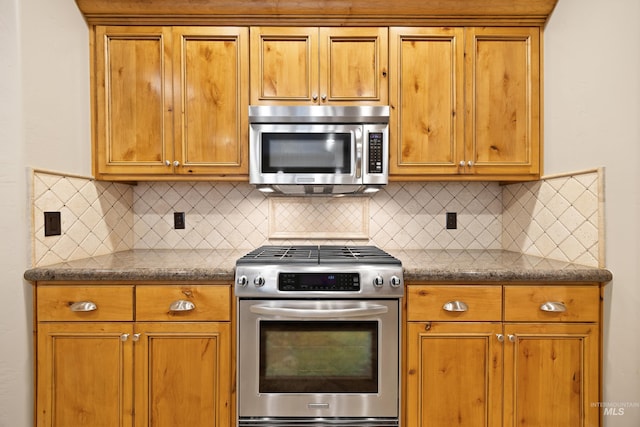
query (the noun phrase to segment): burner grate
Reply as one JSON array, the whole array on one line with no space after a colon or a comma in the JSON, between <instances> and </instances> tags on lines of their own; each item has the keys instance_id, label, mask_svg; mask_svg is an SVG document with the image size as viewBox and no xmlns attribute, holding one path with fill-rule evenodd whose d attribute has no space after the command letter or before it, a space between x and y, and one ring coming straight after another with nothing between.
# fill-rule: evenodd
<instances>
[{"instance_id":1,"label":"burner grate","mask_svg":"<svg viewBox=\"0 0 640 427\"><path fill-rule=\"evenodd\" d=\"M374 246L301 246L262 246L252 251L238 260L240 264L246 263L281 264L297 263L318 264L328 264L332 263L343 264L400 264L400 261L384 251Z\"/></svg>"}]
</instances>

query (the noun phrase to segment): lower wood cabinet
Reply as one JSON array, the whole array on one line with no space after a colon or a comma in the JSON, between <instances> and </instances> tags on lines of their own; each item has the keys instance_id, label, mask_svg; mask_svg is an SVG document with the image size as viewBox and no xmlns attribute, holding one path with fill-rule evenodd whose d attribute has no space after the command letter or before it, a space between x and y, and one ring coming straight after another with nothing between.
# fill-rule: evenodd
<instances>
[{"instance_id":1,"label":"lower wood cabinet","mask_svg":"<svg viewBox=\"0 0 640 427\"><path fill-rule=\"evenodd\" d=\"M44 427L86 427L207 426L230 426L232 406L231 290L229 285L108 286L36 285L36 425ZM136 300L150 291L156 296L151 304ZM113 319L113 311L118 311L119 319ZM206 311L198 307L208 306Z\"/></svg>"},{"instance_id":2,"label":"lower wood cabinet","mask_svg":"<svg viewBox=\"0 0 640 427\"><path fill-rule=\"evenodd\" d=\"M410 427L449 427L453 425L487 427L596 427L601 425L598 409L590 404L600 401L600 351L601 345L600 322L600 288L598 284L572 285L537 285L471 286L410 284L407 289L405 376L405 426Z\"/></svg>"}]
</instances>

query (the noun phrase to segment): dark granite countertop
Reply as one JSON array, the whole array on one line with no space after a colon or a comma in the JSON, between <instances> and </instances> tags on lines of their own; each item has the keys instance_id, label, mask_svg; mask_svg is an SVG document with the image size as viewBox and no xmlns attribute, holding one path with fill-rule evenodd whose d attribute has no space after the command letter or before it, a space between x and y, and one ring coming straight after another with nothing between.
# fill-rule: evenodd
<instances>
[{"instance_id":1,"label":"dark granite countertop","mask_svg":"<svg viewBox=\"0 0 640 427\"><path fill-rule=\"evenodd\" d=\"M131 250L111 254L29 269L24 274L25 279L31 281L228 281L233 280L235 261L250 250ZM387 250L402 261L405 273L405 281L442 281L446 282L465 281L519 281L528 282L537 281L560 282L609 282L613 275L607 270L500 250Z\"/></svg>"}]
</instances>

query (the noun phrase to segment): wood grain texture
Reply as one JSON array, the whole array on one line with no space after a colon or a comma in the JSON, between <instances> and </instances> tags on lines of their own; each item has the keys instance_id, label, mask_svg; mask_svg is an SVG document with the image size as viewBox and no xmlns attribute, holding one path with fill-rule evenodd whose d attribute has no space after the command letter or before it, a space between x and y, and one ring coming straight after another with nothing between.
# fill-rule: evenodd
<instances>
[{"instance_id":1,"label":"wood grain texture","mask_svg":"<svg viewBox=\"0 0 640 427\"><path fill-rule=\"evenodd\" d=\"M75 0L89 23L110 23L127 20L165 22L176 21L205 24L243 22L250 25L287 22L318 21L352 22L360 21L398 23L405 25L423 20L433 22L467 22L488 20L501 21L543 24L553 10L557 0L438 0L431 1L417 0L404 0L400 2L390 2L386 0L326 0L310 1L288 0L181 0Z\"/></svg>"}]
</instances>

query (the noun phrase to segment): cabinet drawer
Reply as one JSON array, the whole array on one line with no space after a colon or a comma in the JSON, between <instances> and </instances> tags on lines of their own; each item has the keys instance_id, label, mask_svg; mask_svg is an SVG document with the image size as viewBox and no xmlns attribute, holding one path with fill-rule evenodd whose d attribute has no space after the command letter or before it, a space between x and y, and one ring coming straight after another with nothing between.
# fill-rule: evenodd
<instances>
[{"instance_id":1,"label":"cabinet drawer","mask_svg":"<svg viewBox=\"0 0 640 427\"><path fill-rule=\"evenodd\" d=\"M540 286L536 287L526 286L505 286L505 321L548 321L571 322L595 322L599 321L600 305L599 287L595 286Z\"/></svg>"},{"instance_id":2,"label":"cabinet drawer","mask_svg":"<svg viewBox=\"0 0 640 427\"><path fill-rule=\"evenodd\" d=\"M407 316L409 321L501 321L502 315L502 286L472 286L452 285L450 286L409 286L407 293Z\"/></svg>"},{"instance_id":3,"label":"cabinet drawer","mask_svg":"<svg viewBox=\"0 0 640 427\"><path fill-rule=\"evenodd\" d=\"M133 321L133 303L134 295L133 286L77 286L41 286L36 288L37 321Z\"/></svg>"},{"instance_id":4,"label":"cabinet drawer","mask_svg":"<svg viewBox=\"0 0 640 427\"><path fill-rule=\"evenodd\" d=\"M231 317L231 291L229 286L184 286L162 285L152 286L141 285L136 288L136 321L228 321Z\"/></svg>"}]
</instances>

